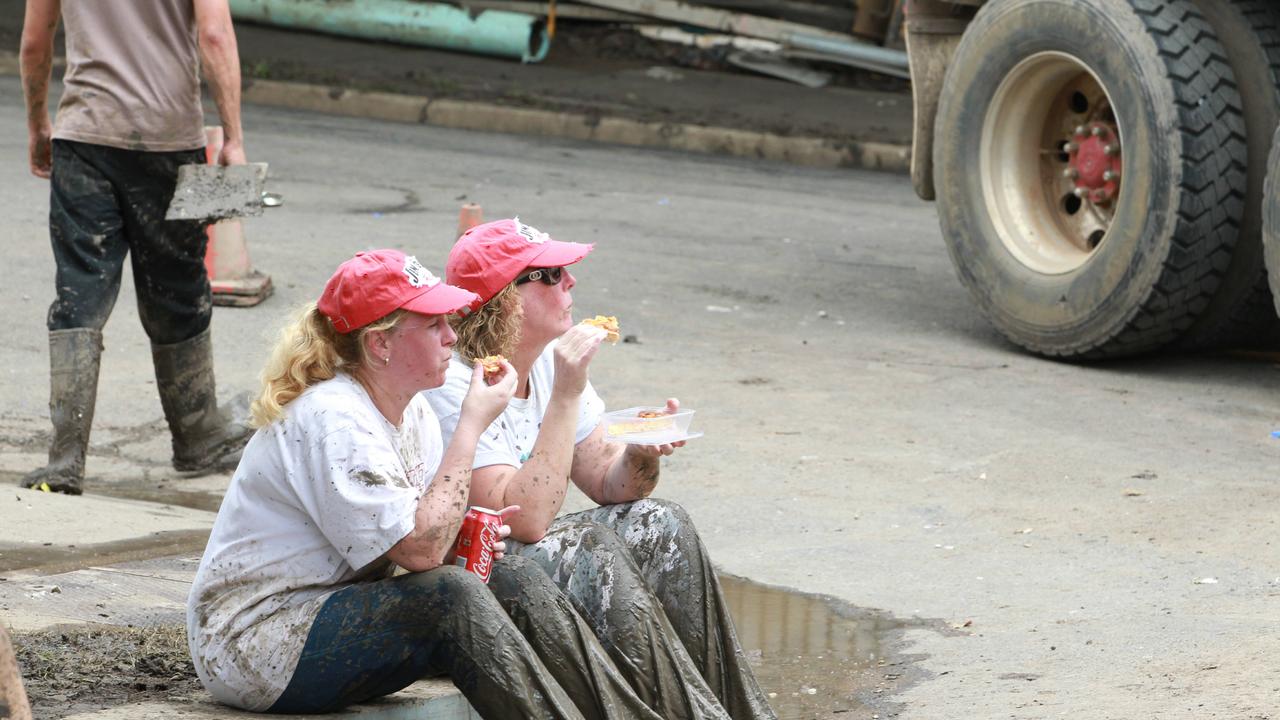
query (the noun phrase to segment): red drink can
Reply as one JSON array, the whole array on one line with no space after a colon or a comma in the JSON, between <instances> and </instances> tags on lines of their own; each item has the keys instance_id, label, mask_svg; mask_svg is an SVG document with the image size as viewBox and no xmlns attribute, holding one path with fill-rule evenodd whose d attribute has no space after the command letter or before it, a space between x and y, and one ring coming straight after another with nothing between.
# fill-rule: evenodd
<instances>
[{"instance_id":1,"label":"red drink can","mask_svg":"<svg viewBox=\"0 0 1280 720\"><path fill-rule=\"evenodd\" d=\"M465 515L455 546L456 564L477 575L487 584L493 565L493 548L498 539L498 528L503 524L502 517L495 511L483 507L472 506Z\"/></svg>"}]
</instances>

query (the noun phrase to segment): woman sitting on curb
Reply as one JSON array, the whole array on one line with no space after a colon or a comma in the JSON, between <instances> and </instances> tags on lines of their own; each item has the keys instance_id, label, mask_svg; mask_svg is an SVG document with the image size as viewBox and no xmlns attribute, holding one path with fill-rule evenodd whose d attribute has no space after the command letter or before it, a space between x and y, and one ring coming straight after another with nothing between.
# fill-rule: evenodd
<instances>
[{"instance_id":1,"label":"woman sitting on curb","mask_svg":"<svg viewBox=\"0 0 1280 720\"><path fill-rule=\"evenodd\" d=\"M437 419L418 392L442 384L455 337L445 317L475 299L472 293L441 283L415 259L395 250L360 253L339 267L319 299L284 331L264 376L265 387L253 407L257 431L248 444L221 507L189 597L187 618L190 649L200 681L221 702L254 711L323 713L399 690L426 676L447 674L484 718L657 718L635 694L565 597L536 564L511 556L495 564L489 584L452 563L451 548L467 509L473 456L479 434L499 415L515 389L515 371L505 363L492 385L476 381L463 400L450 440L443 444ZM395 565L411 572L393 577ZM506 506L504 519L519 509Z\"/></svg>"},{"instance_id":2,"label":"woman sitting on curb","mask_svg":"<svg viewBox=\"0 0 1280 720\"><path fill-rule=\"evenodd\" d=\"M510 358L518 379L515 394L499 417L480 436L475 453L469 503L492 507L520 504L522 513L512 519L508 554L537 561L567 594L643 699L667 718L699 717L704 712L725 712L737 720L775 717L757 684L739 644L709 557L687 513L675 503L646 499L658 483L659 459L684 443L655 446L625 445L607 440L602 422L603 404L588 380L588 366L607 331L573 323L571 291L577 282L567 267L583 259L594 246L557 241L514 218L479 225L458 238L446 265L446 281L478 294L465 316L451 320L459 338L444 386L426 393L448 439L460 430L466 396L475 386L475 376L466 359L500 354ZM601 507L557 517L571 481ZM678 400L667 400L667 413L678 411Z\"/></svg>"}]
</instances>

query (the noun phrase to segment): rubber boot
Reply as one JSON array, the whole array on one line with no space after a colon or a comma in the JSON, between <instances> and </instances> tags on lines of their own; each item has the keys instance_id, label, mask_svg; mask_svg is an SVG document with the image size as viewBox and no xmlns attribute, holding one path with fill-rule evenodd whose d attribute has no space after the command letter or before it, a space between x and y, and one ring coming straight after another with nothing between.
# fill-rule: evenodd
<instances>
[{"instance_id":1,"label":"rubber boot","mask_svg":"<svg viewBox=\"0 0 1280 720\"><path fill-rule=\"evenodd\" d=\"M87 448L95 407L101 355L103 349L101 331L84 328L49 331L50 359L50 417L54 431L50 447L48 465L25 475L21 482L23 487L38 488L75 495L81 494Z\"/></svg>"},{"instance_id":2,"label":"rubber boot","mask_svg":"<svg viewBox=\"0 0 1280 720\"><path fill-rule=\"evenodd\" d=\"M253 431L245 421L243 412L236 415L217 405L210 335L207 329L198 335L185 341L166 345L152 344L152 353L160 399L172 437L173 467L181 471L209 471L228 466L234 462Z\"/></svg>"}]
</instances>

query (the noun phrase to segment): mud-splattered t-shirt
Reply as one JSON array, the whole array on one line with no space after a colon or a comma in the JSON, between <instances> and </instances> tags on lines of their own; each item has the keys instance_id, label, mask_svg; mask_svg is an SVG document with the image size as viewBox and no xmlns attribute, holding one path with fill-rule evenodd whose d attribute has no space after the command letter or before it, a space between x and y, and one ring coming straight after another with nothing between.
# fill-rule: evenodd
<instances>
[{"instance_id":1,"label":"mud-splattered t-shirt","mask_svg":"<svg viewBox=\"0 0 1280 720\"><path fill-rule=\"evenodd\" d=\"M286 688L321 605L330 594L351 583L387 577L392 565L382 556L413 529L418 501L438 469L443 449L438 422L425 399L414 397L396 428L381 415L361 385L342 373L310 388L285 407L285 417L257 431L247 445L222 504L188 600L188 638L195 667L203 684L218 701L257 712L269 708Z\"/></svg>"},{"instance_id":2,"label":"mud-splattered t-shirt","mask_svg":"<svg viewBox=\"0 0 1280 720\"><path fill-rule=\"evenodd\" d=\"M530 455L549 402L554 378L554 341L543 352L534 363L530 371L530 390L528 398L513 398L506 409L481 436L477 445L473 468L502 464L519 468ZM456 428L462 403L470 384L473 367L455 353L451 361L444 386L423 392L439 420L445 444L449 442ZM604 411L604 404L589 382L582 394L574 440L575 444L587 438L600 422Z\"/></svg>"}]
</instances>

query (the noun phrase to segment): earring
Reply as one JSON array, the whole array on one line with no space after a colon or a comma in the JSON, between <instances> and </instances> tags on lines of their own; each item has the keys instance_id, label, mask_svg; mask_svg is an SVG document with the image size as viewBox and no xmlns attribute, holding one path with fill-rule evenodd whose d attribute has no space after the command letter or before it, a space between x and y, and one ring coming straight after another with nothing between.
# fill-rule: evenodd
<instances>
[{"instance_id":1,"label":"earring","mask_svg":"<svg viewBox=\"0 0 1280 720\"><path fill-rule=\"evenodd\" d=\"M389 356L385 356L384 359L384 365L389 365Z\"/></svg>"}]
</instances>

